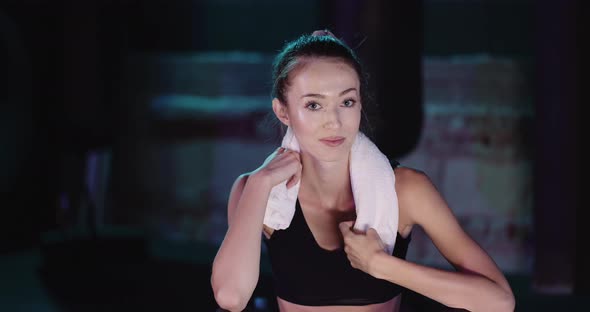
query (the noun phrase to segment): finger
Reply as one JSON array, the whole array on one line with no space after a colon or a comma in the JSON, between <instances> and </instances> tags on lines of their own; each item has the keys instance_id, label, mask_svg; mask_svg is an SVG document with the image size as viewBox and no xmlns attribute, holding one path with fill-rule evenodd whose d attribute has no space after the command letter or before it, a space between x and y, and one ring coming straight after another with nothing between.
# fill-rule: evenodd
<instances>
[{"instance_id":1,"label":"finger","mask_svg":"<svg viewBox=\"0 0 590 312\"><path fill-rule=\"evenodd\" d=\"M370 238L375 238L380 240L380 237L377 231L373 228L369 228L367 231L367 236L372 237Z\"/></svg>"},{"instance_id":2,"label":"finger","mask_svg":"<svg viewBox=\"0 0 590 312\"><path fill-rule=\"evenodd\" d=\"M289 189L297 184L298 180L298 177L295 175L293 175L288 181L286 185L287 189Z\"/></svg>"},{"instance_id":3,"label":"finger","mask_svg":"<svg viewBox=\"0 0 590 312\"><path fill-rule=\"evenodd\" d=\"M293 157L297 158L298 154L297 152L289 149L285 149L283 153L282 154L286 156L284 157Z\"/></svg>"},{"instance_id":4,"label":"finger","mask_svg":"<svg viewBox=\"0 0 590 312\"><path fill-rule=\"evenodd\" d=\"M278 149L268 155L265 159L263 163L263 164L267 164L279 155L280 155L280 146Z\"/></svg>"},{"instance_id":5,"label":"finger","mask_svg":"<svg viewBox=\"0 0 590 312\"><path fill-rule=\"evenodd\" d=\"M284 148L280 147L279 148L267 156L263 163L265 165L269 164L271 162L276 159L281 157L281 154L283 154L284 150ZM281 150L282 148L283 150Z\"/></svg>"},{"instance_id":6,"label":"finger","mask_svg":"<svg viewBox=\"0 0 590 312\"><path fill-rule=\"evenodd\" d=\"M286 188L289 189L295 185L296 185L295 178L294 180L295 176L293 176L295 175L291 176L286 184Z\"/></svg>"},{"instance_id":7,"label":"finger","mask_svg":"<svg viewBox=\"0 0 590 312\"><path fill-rule=\"evenodd\" d=\"M343 235L347 235L351 232L351 228L353 223L353 221L345 221L340 223L339 224L339 228Z\"/></svg>"},{"instance_id":8,"label":"finger","mask_svg":"<svg viewBox=\"0 0 590 312\"><path fill-rule=\"evenodd\" d=\"M299 161L299 163L297 163L297 170L294 176L293 177L293 183L296 184L300 181L302 173L302 165Z\"/></svg>"},{"instance_id":9,"label":"finger","mask_svg":"<svg viewBox=\"0 0 590 312\"><path fill-rule=\"evenodd\" d=\"M299 166L299 168L293 178L294 180L294 184L300 183L299 182L301 179L302 169L301 171L301 166Z\"/></svg>"},{"instance_id":10,"label":"finger","mask_svg":"<svg viewBox=\"0 0 590 312\"><path fill-rule=\"evenodd\" d=\"M295 173L288 178L286 185L287 189L288 189L296 185L298 180L297 177L297 173L298 169L295 169ZM295 162L295 160L291 158L288 161L289 163L285 165L290 166L299 166L299 164Z\"/></svg>"},{"instance_id":11,"label":"finger","mask_svg":"<svg viewBox=\"0 0 590 312\"><path fill-rule=\"evenodd\" d=\"M292 157L292 153L287 149L283 149L281 153L277 152L275 159L277 159L277 161L281 161L285 160L290 161L289 159Z\"/></svg>"}]
</instances>

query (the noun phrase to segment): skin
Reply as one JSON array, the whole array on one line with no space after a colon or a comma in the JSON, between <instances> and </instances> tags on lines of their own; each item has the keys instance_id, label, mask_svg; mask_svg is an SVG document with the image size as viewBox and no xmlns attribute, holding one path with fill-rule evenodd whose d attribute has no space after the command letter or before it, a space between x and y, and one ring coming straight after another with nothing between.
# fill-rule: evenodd
<instances>
[{"instance_id":1,"label":"skin","mask_svg":"<svg viewBox=\"0 0 590 312\"><path fill-rule=\"evenodd\" d=\"M350 149L358 132L361 117L360 84L354 69L338 59L325 58L321 59L302 60L300 67L293 72L287 96L287 104L281 102L277 99L273 99L273 109L278 119L286 125L291 127L300 145L300 154L303 166L302 181L299 194L300 200L307 201L314 205L320 204L322 210L333 210L343 206L350 208L353 203L348 167ZM320 139L335 136L346 138L344 143L337 147L328 147Z\"/></svg>"},{"instance_id":2,"label":"skin","mask_svg":"<svg viewBox=\"0 0 590 312\"><path fill-rule=\"evenodd\" d=\"M304 216L314 237L321 248L332 250L343 246L352 266L377 278L388 280L447 305L472 311L513 311L515 303L509 284L494 262L462 229L445 201L425 174L409 168L395 168L399 209L399 233L406 238L416 224L422 227L442 254L457 269L452 272L431 268L393 257L384 252L381 240L372 228L366 233L357 233L350 230L355 218L355 209L348 170L350 148L359 129L362 108L359 79L354 69L343 61L332 58L299 59L301 65L290 74L290 82L286 97L287 104L274 99L272 105L277 118L292 129L300 144L301 153L280 149L272 154L262 166L253 172L240 176L232 187L228 207L228 231L213 264L212 285L217 302L224 308L231 311L241 311L252 294L258 278L260 259L260 231L270 238L274 231L263 225L264 208L272 187L287 179L289 187L300 181L299 199ZM287 312L304 311L318 312L331 311L398 311L401 299L399 295L388 302L360 307L341 306L325 307L302 306L277 298L280 309ZM345 137L344 143L336 147L325 146L320 139L333 136Z\"/></svg>"}]
</instances>

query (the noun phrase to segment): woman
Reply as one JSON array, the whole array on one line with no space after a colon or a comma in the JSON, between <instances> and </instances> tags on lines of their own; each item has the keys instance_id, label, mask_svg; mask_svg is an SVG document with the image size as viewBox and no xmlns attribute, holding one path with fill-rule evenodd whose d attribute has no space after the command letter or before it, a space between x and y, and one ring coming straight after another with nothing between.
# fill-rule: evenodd
<instances>
[{"instance_id":1,"label":"woman","mask_svg":"<svg viewBox=\"0 0 590 312\"><path fill-rule=\"evenodd\" d=\"M327 31L317 31L287 44L275 60L272 108L279 121L292 130L299 143L300 152L279 148L258 169L237 178L230 193L228 207L228 231L214 261L211 281L216 300L222 308L232 311L243 311L254 290L259 277L261 232L268 247L277 291L277 301L281 311L399 311L401 292L405 287L450 307L462 308L472 311L513 311L516 304L509 284L492 259L463 231L449 207L426 175L421 172L394 164L395 186L399 208L397 242L392 255L385 252L379 236L373 228L362 234L351 229L356 216L349 172L349 158L351 147L364 121L362 117L366 90L364 75L356 55L350 48ZM272 187L286 181L288 188L300 183L295 215L289 227L283 230L274 230L263 224L266 204ZM404 260L412 229L416 225L422 227L443 255L457 270L452 272L424 266Z\"/></svg>"}]
</instances>

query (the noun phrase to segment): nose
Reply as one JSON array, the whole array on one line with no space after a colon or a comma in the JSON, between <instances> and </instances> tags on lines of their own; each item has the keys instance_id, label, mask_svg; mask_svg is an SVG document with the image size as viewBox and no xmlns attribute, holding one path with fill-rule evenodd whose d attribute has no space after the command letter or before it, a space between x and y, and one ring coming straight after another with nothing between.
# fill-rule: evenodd
<instances>
[{"instance_id":1,"label":"nose","mask_svg":"<svg viewBox=\"0 0 590 312\"><path fill-rule=\"evenodd\" d=\"M327 129L337 129L341 127L341 122L338 110L336 109L332 109L330 110L326 110L324 113L324 119L325 117L324 123L324 127Z\"/></svg>"}]
</instances>

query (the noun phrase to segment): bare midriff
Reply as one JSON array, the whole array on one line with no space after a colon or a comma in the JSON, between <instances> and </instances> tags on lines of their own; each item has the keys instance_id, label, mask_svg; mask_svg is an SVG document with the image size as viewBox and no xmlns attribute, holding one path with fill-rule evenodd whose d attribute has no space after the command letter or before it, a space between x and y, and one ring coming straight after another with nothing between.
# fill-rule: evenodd
<instances>
[{"instance_id":1,"label":"bare midriff","mask_svg":"<svg viewBox=\"0 0 590 312\"><path fill-rule=\"evenodd\" d=\"M361 306L308 306L300 305L286 301L280 298L277 298L278 305L281 312L393 312L399 312L402 294L401 294L386 302Z\"/></svg>"}]
</instances>

